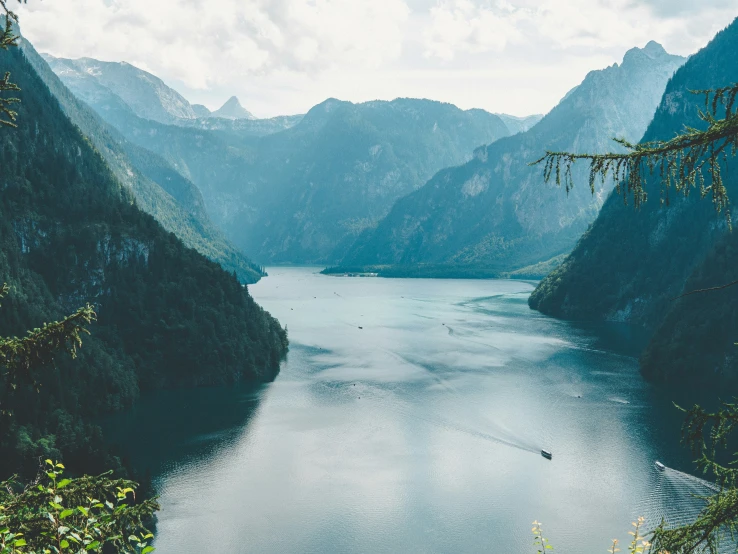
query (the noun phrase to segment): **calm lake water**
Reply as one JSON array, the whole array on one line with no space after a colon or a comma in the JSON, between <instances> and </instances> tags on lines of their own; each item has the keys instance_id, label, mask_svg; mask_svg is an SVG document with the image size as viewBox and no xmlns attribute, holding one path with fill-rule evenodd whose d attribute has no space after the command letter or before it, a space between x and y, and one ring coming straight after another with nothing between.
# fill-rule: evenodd
<instances>
[{"instance_id":1,"label":"calm lake water","mask_svg":"<svg viewBox=\"0 0 738 554\"><path fill-rule=\"evenodd\" d=\"M445 552L533 553L531 522L537 518L558 553L603 553L613 537L626 541L630 521L639 514L658 524L662 516L683 519L700 507L690 494L707 492L700 480L680 472L691 469L689 453L679 445L680 414L670 405L676 394L643 383L633 356L642 339L628 327L581 326L544 317L526 306L533 283L502 280L414 280L330 277L318 275L315 268L271 268L269 277L250 287L253 296L288 328L292 348L276 382L257 388L235 387L161 392L145 396L135 408L109 421L109 435L125 449L136 467L151 474L162 503L155 546L160 554L218 553ZM659 473L653 465L657 458L671 468ZM553 451L552 462L541 457L540 449Z\"/></svg>"}]
</instances>

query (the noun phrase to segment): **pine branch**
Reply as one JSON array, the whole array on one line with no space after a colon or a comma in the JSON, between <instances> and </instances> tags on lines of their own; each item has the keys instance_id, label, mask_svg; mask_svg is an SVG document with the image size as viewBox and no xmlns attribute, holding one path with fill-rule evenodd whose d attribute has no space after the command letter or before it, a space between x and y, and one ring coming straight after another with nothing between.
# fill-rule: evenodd
<instances>
[{"instance_id":1,"label":"pine branch","mask_svg":"<svg viewBox=\"0 0 738 554\"><path fill-rule=\"evenodd\" d=\"M21 91L18 86L10 81L10 73L6 72L0 82L0 125L16 127L17 112L12 109L13 104L18 104L21 100L14 96L6 97L4 93ZM5 24L0 34L0 49L6 50L11 46L17 46L20 37L14 33L14 27L18 22L18 16L8 6L8 0L0 0L0 13L4 18ZM18 4L25 4L27 0L18 0Z\"/></svg>"},{"instance_id":2,"label":"pine branch","mask_svg":"<svg viewBox=\"0 0 738 554\"><path fill-rule=\"evenodd\" d=\"M89 304L59 322L49 323L40 328L30 330L25 338L0 338L0 368L5 368L5 372L2 376L11 386L15 386L17 378L23 376L29 377L34 368L47 365L53 361L58 351L67 351L74 359L78 347L82 344L81 333L90 333L83 327L96 320L96 314Z\"/></svg>"},{"instance_id":3,"label":"pine branch","mask_svg":"<svg viewBox=\"0 0 738 554\"><path fill-rule=\"evenodd\" d=\"M707 504L694 523L680 526L673 529L666 529L663 523L655 532L652 539L652 551L659 552L665 551L674 554L687 554L698 553L720 554L721 539L734 536L738 528L735 523L738 519L738 491L732 489L717 494L706 500Z\"/></svg>"},{"instance_id":4,"label":"pine branch","mask_svg":"<svg viewBox=\"0 0 738 554\"><path fill-rule=\"evenodd\" d=\"M705 111L699 111L699 117L708 124L705 130L686 128L683 133L667 141L652 141L634 145L623 139L614 139L627 149L627 153L585 154L575 154L567 152L547 151L544 156L528 165L544 164L544 179L547 183L553 178L558 186L564 185L568 194L573 186L571 170L574 163L582 159L590 163L589 182L590 191L594 194L596 181L599 176L603 184L609 175L613 178L616 192L623 195L625 202L630 192L637 208L648 199L644 187L647 176L659 172L662 203L668 203L671 187L686 197L691 189L699 187L701 197L711 194L716 211L725 213L727 224L731 225L728 196L721 173L721 163L738 152L738 114L733 111L738 93L738 83L720 89L692 92L705 95ZM717 120L718 111L724 108L725 117Z\"/></svg>"},{"instance_id":5,"label":"pine branch","mask_svg":"<svg viewBox=\"0 0 738 554\"><path fill-rule=\"evenodd\" d=\"M738 280L731 282L723 285L701 289L693 290L689 292L679 295L671 300L676 300L684 297L699 293L711 292L712 291L721 290L738 284Z\"/></svg>"}]
</instances>

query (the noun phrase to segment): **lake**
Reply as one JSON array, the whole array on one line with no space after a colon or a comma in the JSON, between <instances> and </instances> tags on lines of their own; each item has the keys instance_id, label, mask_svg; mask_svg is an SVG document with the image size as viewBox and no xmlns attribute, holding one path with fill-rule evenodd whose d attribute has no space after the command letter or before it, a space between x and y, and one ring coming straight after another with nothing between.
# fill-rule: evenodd
<instances>
[{"instance_id":1,"label":"lake","mask_svg":"<svg viewBox=\"0 0 738 554\"><path fill-rule=\"evenodd\" d=\"M642 514L654 525L664 517L676 522L700 508L690 494L707 492L704 482L683 472L691 469L689 453L679 445L681 416L670 402L678 395L643 382L634 356L644 339L628 326L575 324L551 319L529 309L526 301L535 283L510 280L432 280L327 277L317 274L318 268L270 268L270 276L249 288L255 299L289 328L290 352L275 383L257 387L240 386L149 393L130 411L115 415L107 425L108 434L128 452L135 467L151 475L161 503L155 546L160 554L218 553L447 552L533 553L531 522L538 519L557 552L588 554L605 551L614 537L626 542L632 519ZM669 467L662 473L653 466L657 458ZM541 448L554 453L551 462L540 456Z\"/></svg>"}]
</instances>

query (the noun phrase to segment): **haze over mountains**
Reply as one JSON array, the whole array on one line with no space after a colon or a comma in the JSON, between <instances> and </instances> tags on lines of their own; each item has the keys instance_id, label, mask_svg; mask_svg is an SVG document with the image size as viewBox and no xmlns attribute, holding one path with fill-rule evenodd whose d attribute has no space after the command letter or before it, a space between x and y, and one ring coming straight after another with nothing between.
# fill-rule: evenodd
<instances>
[{"instance_id":1,"label":"haze over mountains","mask_svg":"<svg viewBox=\"0 0 738 554\"><path fill-rule=\"evenodd\" d=\"M197 104L192 105L185 98L154 75L125 62L106 62L88 58L73 59L57 58L48 54L41 54L52 69L65 83L69 88L79 94L84 101L101 109L128 109L137 116L162 123L173 124L186 124L194 119L212 117L232 120L245 119L255 119L253 115L240 105L239 99L233 96L226 101L221 108L212 112L205 106Z\"/></svg>"},{"instance_id":2,"label":"haze over mountains","mask_svg":"<svg viewBox=\"0 0 738 554\"><path fill-rule=\"evenodd\" d=\"M217 110L210 113L208 117L215 117L228 119L232 120L247 119L249 120L256 119L249 111L242 107L237 97L232 96L224 103L222 107Z\"/></svg>"},{"instance_id":3,"label":"haze over mountains","mask_svg":"<svg viewBox=\"0 0 738 554\"><path fill-rule=\"evenodd\" d=\"M403 99L356 104L330 99L313 108L306 116L288 116L266 120L241 120L221 123L225 118L188 121L181 119L174 126L146 117L111 100L101 101L98 83L67 70L68 62L52 61L61 79L130 141L159 155L200 188L210 215L233 242L256 259L266 262L313 263L333 263L340 260L361 231L375 224L399 198L419 187L439 169L469 160L474 147L520 131L537 118L502 117L480 110L461 110L451 105L425 100ZM229 118L246 113L233 98L221 109Z\"/></svg>"},{"instance_id":4,"label":"haze over mountains","mask_svg":"<svg viewBox=\"0 0 738 554\"><path fill-rule=\"evenodd\" d=\"M226 240L221 231L214 226L206 212L201 194L197 187L171 167L164 159L125 140L121 134L103 121L85 102L80 102L63 84L29 42L24 40L21 47L31 65L54 95L67 115L92 143L104 158L120 182L131 188L141 209L153 215L168 231L174 232L186 244L219 263L229 271L234 271L243 282L255 283L262 274L261 269ZM163 118L172 117L171 113L182 113L189 104L174 91L165 87L161 81L126 64L111 64L133 78L140 85L132 88L137 91L144 90L143 99L131 99L131 104L146 112ZM120 113L131 117L132 109L129 105L90 75L101 73L95 70L90 73L77 70L70 71L67 63L55 65L69 81L88 92L87 99L100 109L101 113ZM95 61L86 59L83 67L100 68ZM173 104L162 103L161 98L172 99Z\"/></svg>"},{"instance_id":5,"label":"haze over mountains","mask_svg":"<svg viewBox=\"0 0 738 554\"><path fill-rule=\"evenodd\" d=\"M568 252L597 214L609 191L606 187L592 196L587 185L588 168L583 164L574 167L574 180L585 183L566 195L554 185L543 183L542 167L529 165L547 150L586 153L601 153L620 149L611 139L617 137L638 141L653 116L667 81L685 58L668 54L658 43L650 42L643 48L633 48L626 53L621 64L592 72L539 122L527 131L477 149L473 160L459 167L442 170L416 192L399 201L376 229L366 232L349 251L341 265L347 267L385 265L405 266L411 274L474 275L512 272Z\"/></svg>"},{"instance_id":6,"label":"haze over mountains","mask_svg":"<svg viewBox=\"0 0 738 554\"><path fill-rule=\"evenodd\" d=\"M65 60L47 57L54 71L78 98L88 103L110 126L132 168L167 192L179 209L211 222L239 249L260 263L333 264L336 272L371 269L387 276L543 277L564 260L585 233L573 255L545 281L531 299L531 306L559 316L625 320L639 323L656 335L643 363L651 376L666 377L649 360L670 358L673 342L659 337L666 296L682 289L687 278L699 281L695 269L719 258L705 237L694 243L694 254L685 254L663 291L644 276L664 261L657 254L634 275L628 276L626 254L644 246L634 243L611 255L605 245L620 241L601 229L630 240L621 225L642 230L633 242L654 234L646 228L654 225L664 237L674 218L687 217L682 209L666 213L650 203L643 218L608 197L613 183L608 182L591 195L586 164L574 165L574 187L569 194L543 179L541 166L528 165L548 150L596 153L621 150L614 137L636 142L644 135L664 137L697 122L692 100L683 100L688 86L706 88L734 81L730 62L715 62L728 47L735 23L672 78L686 58L669 54L656 41L628 51L620 64L592 71L547 114L519 117L457 108L453 105L418 99L353 103L330 98L304 114L257 120L233 97L217 112L188 102L155 77L125 64L102 64L91 59ZM109 84L132 71L138 85L120 93ZM707 222L710 210L699 205L700 221L689 219L697 238L699 224L712 225L714 235L723 229ZM141 192L141 206L156 214L157 201L146 203ZM721 66L709 80L700 66ZM681 332L675 315L668 332ZM714 266L703 266L704 275L716 275ZM587 231L605 203L605 208L591 231Z\"/></svg>"},{"instance_id":7,"label":"haze over mountains","mask_svg":"<svg viewBox=\"0 0 738 554\"><path fill-rule=\"evenodd\" d=\"M171 208L176 202L130 166L119 140L102 125L97 116L75 100L44 63L26 43L23 49L12 48L3 54L3 66L20 86L17 127L0 126L0 160L4 171L0 201L0 281L11 286L8 298L3 298L0 336L16 336L20 329L35 329L45 321L56 321L87 303L94 306L98 319L77 360L60 355L46 371L49 385L38 389L28 377L0 391L4 416L0 444L0 472L37 472L39 456L62 458L80 472L99 473L105 469L119 469L120 461L111 455L94 420L104 413L130 406L141 390L245 381L262 382L274 379L287 349L287 336L280 324L259 306L234 276L189 247L139 207L146 202ZM182 224L186 217L181 212L171 212L178 234L195 228Z\"/></svg>"},{"instance_id":8,"label":"haze over mountains","mask_svg":"<svg viewBox=\"0 0 738 554\"><path fill-rule=\"evenodd\" d=\"M550 315L576 319L620 321L640 325L651 339L642 359L642 368L647 376L666 381L708 384L724 377L735 383L738 378L738 356L735 345L735 330L738 326L738 291L736 287L677 299L682 293L723 285L738 280L738 235L735 230L729 233L724 215L717 215L709 199L700 199L699 191L692 190L688 197L671 190L669 207L659 204L659 182L654 176L648 184L649 201L637 212L615 194L610 195L597 219L562 265L543 280L530 298L530 306ZM689 91L719 88L738 81L738 23L737 19L702 50L691 57L669 82L655 115L642 141L670 139L686 127L704 129L707 124L698 117L699 109L705 109L703 97ZM734 159L729 158L723 172L725 185L732 200L738 198L738 181ZM734 223L737 210L730 207Z\"/></svg>"}]
</instances>

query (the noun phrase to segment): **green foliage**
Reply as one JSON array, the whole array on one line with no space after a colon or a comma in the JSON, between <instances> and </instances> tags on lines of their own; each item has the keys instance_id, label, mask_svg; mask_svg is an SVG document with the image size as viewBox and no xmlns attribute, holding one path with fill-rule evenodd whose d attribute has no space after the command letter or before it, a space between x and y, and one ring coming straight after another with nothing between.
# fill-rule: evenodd
<instances>
[{"instance_id":1,"label":"green foliage","mask_svg":"<svg viewBox=\"0 0 738 554\"><path fill-rule=\"evenodd\" d=\"M73 479L63 477L64 465L46 459L43 474L36 482L24 487L12 479L0 483L0 554L80 553L84 552L101 553L112 548L115 552L147 554L155 550L149 543L154 535L145 528L159 507L155 500L137 500L135 493L138 484L124 479L113 479L107 474L94 477L88 476Z\"/></svg>"},{"instance_id":2,"label":"green foliage","mask_svg":"<svg viewBox=\"0 0 738 554\"><path fill-rule=\"evenodd\" d=\"M542 532L541 523L537 521L533 522L532 532L534 535L534 544L536 548L536 552L539 554L543 554L547 550L553 550L553 546L549 544L548 539L544 538Z\"/></svg>"},{"instance_id":3,"label":"green foliage","mask_svg":"<svg viewBox=\"0 0 738 554\"><path fill-rule=\"evenodd\" d=\"M641 369L646 378L675 384L687 382L692 386L711 387L717 385L735 387L738 383L738 355L734 346L738 315L738 290L733 286L716 293L683 295L691 291L718 287L738 280L735 257L738 253L738 237L722 218L716 218L713 203L701 200L701 194L673 194L669 205L650 201L641 204L638 210L626 205L618 194L611 194L593 225L581 238L571 255L540 284L529 299L529 306L550 315L574 319L625 321L640 326L648 343L641 357ZM702 50L691 57L672 77L643 140L645 144L665 144L689 128L705 131L712 125L699 114L705 110L704 97L689 92L696 90L713 90L707 109L727 112L730 96L724 87L725 83L738 82L738 59L734 56L738 41L738 21L734 21ZM726 199L737 193L738 179L733 168L735 158L723 159L729 152L727 148L721 152L720 171ZM642 173L644 191L660 191L663 185L658 167L653 175L647 170ZM703 170L709 175L709 155ZM735 119L735 106L731 106L731 117ZM685 186L681 192L693 190L691 186Z\"/></svg>"},{"instance_id":4,"label":"green foliage","mask_svg":"<svg viewBox=\"0 0 738 554\"><path fill-rule=\"evenodd\" d=\"M17 114L12 108L13 104L17 104L20 100L13 96L9 97L4 94L21 91L17 84L10 82L10 72L6 71L0 82L0 126L4 125L14 127ZM8 7L9 0L0 0L0 12L2 12L4 20L4 26L0 35L0 49L6 50L11 46L17 46L19 36L15 34L14 24L17 24L18 18L16 14ZM25 3L26 0L18 0L19 3Z\"/></svg>"},{"instance_id":5,"label":"green foliage","mask_svg":"<svg viewBox=\"0 0 738 554\"><path fill-rule=\"evenodd\" d=\"M626 55L621 65L591 72L584 81L533 127L527 131L475 149L473 159L460 166L441 170L419 189L396 202L387 216L360 236L339 265L348 266L360 265L437 266L496 269L500 273L510 272L569 252L599 212L606 190L595 198L581 187L566 198L553 186L543 186L539 168L527 164L545 150L585 149L594 152L606 152L610 147L610 137L615 133L634 141L641 137L652 117L668 79L684 60L655 47L654 51L633 50ZM587 179L582 164L574 169L574 176Z\"/></svg>"},{"instance_id":6,"label":"green foliage","mask_svg":"<svg viewBox=\"0 0 738 554\"><path fill-rule=\"evenodd\" d=\"M27 40L20 46L26 58L69 118L103 158L119 182L131 191L139 208L152 215L168 231L175 233L186 245L218 263L228 272L235 272L243 283L254 283L264 274L263 269L249 259L222 235L206 214L202 197L196 186L188 179L182 176L164 159L129 142L118 132L106 123L89 107L79 100L62 84L43 59L33 48Z\"/></svg>"},{"instance_id":7,"label":"green foliage","mask_svg":"<svg viewBox=\"0 0 738 554\"><path fill-rule=\"evenodd\" d=\"M628 545L628 554L643 554L648 552L654 554L670 554L669 552L653 545L642 532L645 521L644 517L639 517L636 521L632 522L633 529L627 533L632 537ZM553 546L549 542L543 535L540 521L534 521L532 531L534 535L534 545L538 554L542 554L547 550L552 550ZM613 539L611 546L607 550L608 553L615 554L621 550L618 546L619 542L618 539ZM679 554L683 551L673 551L671 554Z\"/></svg>"},{"instance_id":8,"label":"green foliage","mask_svg":"<svg viewBox=\"0 0 738 554\"><path fill-rule=\"evenodd\" d=\"M41 456L60 460L80 473L98 473L110 468L120 471L124 463L105 446L100 428L93 423L101 414L131 406L142 390L162 387L195 386L243 381L263 382L275 378L287 349L287 336L276 320L258 306L238 280L161 228L151 216L140 211L128 189L121 184L100 155L69 120L20 52L10 50L3 59L23 90L16 129L0 129L0 166L4 170L0 201L0 282L8 282L12 293L3 301L0 336L12 336L22 329L35 329L44 321L63 321L65 314L89 303L98 318L75 362L63 356L56 358L37 387L23 379L14 387L0 389L0 402L13 418L0 418L0 474L20 473L27 477Z\"/></svg>"},{"instance_id":9,"label":"green foliage","mask_svg":"<svg viewBox=\"0 0 738 554\"><path fill-rule=\"evenodd\" d=\"M718 554L726 544L734 544L733 540L738 534L738 469L735 457L727 464L719 462L720 451L729 448L731 437L738 426L738 404L725 402L717 411L709 411L696 405L689 411L679 408L687 414L682 429L683 442L690 446L697 460L698 467L705 473L713 476L719 489L716 494L707 498L705 506L693 523L671 529L662 525L655 532L652 540L655 549L668 551L674 554L690 554L694 552L704 552L708 554Z\"/></svg>"},{"instance_id":10,"label":"green foliage","mask_svg":"<svg viewBox=\"0 0 738 554\"><path fill-rule=\"evenodd\" d=\"M572 166L578 159L590 162L589 181L590 192L595 195L595 183L598 177L604 182L609 174L612 178L616 192L627 200L628 193L632 195L636 209L647 200L648 195L644 187L648 176L658 172L661 187L661 202L668 204L670 189L687 196L691 188L698 187L702 198L711 193L714 206L718 213L723 211L730 226L730 217L728 195L723 181L721 162L726 163L728 155L733 156L738 150L738 112L733 111L738 89L738 83L729 86L710 90L690 91L705 96L705 110L699 110L699 117L707 126L702 131L688 126L684 132L669 140L663 141L649 141L633 144L623 139L614 140L627 149L628 153L584 154L546 151L546 155L530 165L544 164L544 181L549 182L553 174L557 186L564 185L568 194L573 185Z\"/></svg>"},{"instance_id":11,"label":"green foliage","mask_svg":"<svg viewBox=\"0 0 738 554\"><path fill-rule=\"evenodd\" d=\"M15 387L20 377L31 380L37 384L32 370L51 364L59 351L66 350L72 358L76 358L77 348L82 345L81 333L89 333L84 327L96 319L96 314L90 304L58 322L44 324L41 328L36 328L28 331L25 337L0 338L0 377L8 386ZM5 283L0 290L0 297L4 296L8 289ZM0 402L0 415L3 411Z\"/></svg>"},{"instance_id":12,"label":"green foliage","mask_svg":"<svg viewBox=\"0 0 738 554\"><path fill-rule=\"evenodd\" d=\"M725 210L729 230L728 187L735 185L735 178L724 183L722 173L738 144L738 116L733 110L738 91L738 84L696 91L705 96L705 109L697 113L705 128L701 130L688 126L674 138L667 140L646 140L638 145L624 144L629 150L627 154L575 155L564 152L549 152L535 164L545 160L544 176L548 180L554 173L557 185L563 181L568 192L571 188L571 166L578 158L590 161L590 188L598 175L604 180L609 171L625 187L616 189L617 193L631 192L638 208L647 200L645 186L658 179L663 200L668 201L668 192L671 187L687 197L691 188L699 187L702 198L711 193L716 211ZM699 206L685 201L677 208L704 235L686 251L691 255L692 266L682 267L676 281L663 264L658 269L667 276L667 291L681 285L684 290L677 297L649 299L651 305L667 304L667 312L644 356L645 363L662 365L662 377L672 377L687 365L693 373L707 367L713 375L735 365L735 355L728 352L734 345L730 337L735 332L737 296L730 287L735 281L735 254L738 241L733 233L704 233L706 220ZM693 449L699 469L715 478L719 491L705 499L705 506L693 522L673 528L663 523L653 533L652 544L637 542L642 518L637 522L629 552L668 552L672 554L719 553L726 544L734 549L738 528L738 461L735 454L727 465L719 460L717 449L728 447L730 437L738 425L738 404L725 402L717 412L710 412L698 406L689 409L683 428L683 440ZM597 273L592 273L592 245L603 248L602 241L621 241L614 250L630 261L636 271L648 270L654 261L643 258L654 249L633 247L654 240L653 231L675 223L653 209L647 211L639 230L629 226L626 234L614 231L630 218L613 208L611 198L594 226L564 264L543 282L531 297L531 307L545 308L580 305L581 297L572 302L571 290L588 290L579 279L597 280L602 268L595 266ZM682 82L698 76L705 80L717 78L713 68L718 65L724 74L735 75L738 69L734 59L735 44L738 39L738 22L734 22L677 74L664 95L664 101L650 129L652 133L661 131L675 111L668 106ZM670 365L657 355L667 336ZM699 299L692 292L726 290L727 294L708 295ZM648 287L627 291L630 295L658 289L648 282ZM669 258L683 266L685 259L670 249ZM599 303L612 306L612 298L599 299ZM710 380L703 373L695 376L704 383ZM684 228L678 227L680 239L685 236ZM686 355L684 345L692 348L691 355ZM727 375L734 380L737 376L734 370ZM613 271L611 259L605 271Z\"/></svg>"}]
</instances>

